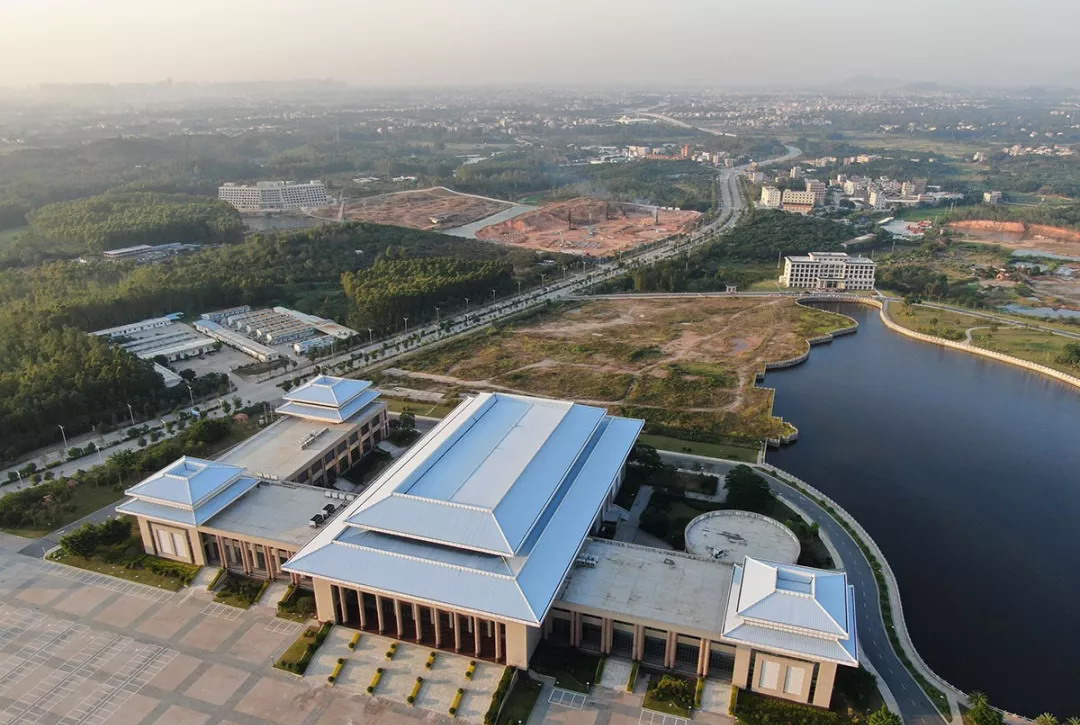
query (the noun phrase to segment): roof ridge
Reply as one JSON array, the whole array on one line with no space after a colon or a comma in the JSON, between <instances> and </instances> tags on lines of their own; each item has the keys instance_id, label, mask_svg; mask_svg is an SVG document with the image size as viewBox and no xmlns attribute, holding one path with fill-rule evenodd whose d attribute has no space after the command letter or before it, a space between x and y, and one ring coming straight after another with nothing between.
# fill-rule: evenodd
<instances>
[{"instance_id":1,"label":"roof ridge","mask_svg":"<svg viewBox=\"0 0 1080 725\"><path fill-rule=\"evenodd\" d=\"M479 574L505 580L516 581L516 576L498 573L432 559L428 559L385 549L334 539L329 543L333 545L339 545L387 556L434 565L456 570Z\"/></svg>"}]
</instances>

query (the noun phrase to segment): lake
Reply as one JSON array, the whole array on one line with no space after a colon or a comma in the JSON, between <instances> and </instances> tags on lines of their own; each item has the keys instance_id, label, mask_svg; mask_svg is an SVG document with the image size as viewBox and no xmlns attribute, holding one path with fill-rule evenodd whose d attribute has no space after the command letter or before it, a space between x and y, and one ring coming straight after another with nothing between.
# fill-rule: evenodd
<instances>
[{"instance_id":1,"label":"lake","mask_svg":"<svg viewBox=\"0 0 1080 725\"><path fill-rule=\"evenodd\" d=\"M776 389L775 412L800 428L799 442L769 454L768 461L795 474L834 498L860 521L881 547L898 577L908 628L921 655L938 673L963 690L983 690L1000 707L1031 716L1048 710L1062 716L1080 715L1080 535L1080 395L1076 389L1013 366L903 337L882 326L876 309L847 304L821 306L858 319L860 331L814 349L805 365L769 373L763 384Z\"/></svg>"}]
</instances>

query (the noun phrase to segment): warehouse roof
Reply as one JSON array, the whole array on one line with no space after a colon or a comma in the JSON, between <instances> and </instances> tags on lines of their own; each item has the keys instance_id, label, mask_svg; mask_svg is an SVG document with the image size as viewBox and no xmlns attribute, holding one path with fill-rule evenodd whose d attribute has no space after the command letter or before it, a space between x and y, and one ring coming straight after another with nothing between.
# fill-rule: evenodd
<instances>
[{"instance_id":1,"label":"warehouse roof","mask_svg":"<svg viewBox=\"0 0 1080 725\"><path fill-rule=\"evenodd\" d=\"M459 406L382 475L359 499L286 565L287 570L460 608L537 624L543 618L575 556L617 478L642 426L641 421L607 416L601 408L515 395L484 393Z\"/></svg>"}]
</instances>

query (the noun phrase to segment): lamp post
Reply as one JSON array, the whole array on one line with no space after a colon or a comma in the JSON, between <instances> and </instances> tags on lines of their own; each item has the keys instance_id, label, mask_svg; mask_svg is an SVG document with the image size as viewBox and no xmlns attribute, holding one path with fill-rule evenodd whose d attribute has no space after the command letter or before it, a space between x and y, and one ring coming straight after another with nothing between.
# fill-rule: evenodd
<instances>
[{"instance_id":1,"label":"lamp post","mask_svg":"<svg viewBox=\"0 0 1080 725\"><path fill-rule=\"evenodd\" d=\"M131 422L133 427L135 426L135 421L132 407L130 403L126 403L129 410L129 414L131 418Z\"/></svg>"},{"instance_id":2,"label":"lamp post","mask_svg":"<svg viewBox=\"0 0 1080 725\"><path fill-rule=\"evenodd\" d=\"M469 307L469 298L466 297L465 300L465 309L466 313L468 313Z\"/></svg>"},{"instance_id":3,"label":"lamp post","mask_svg":"<svg viewBox=\"0 0 1080 725\"><path fill-rule=\"evenodd\" d=\"M520 296L522 289L522 282L519 278L517 281L518 289L518 295Z\"/></svg>"},{"instance_id":4,"label":"lamp post","mask_svg":"<svg viewBox=\"0 0 1080 725\"><path fill-rule=\"evenodd\" d=\"M493 287L491 290L492 294L492 302L493 306L495 304L496 296L496 291Z\"/></svg>"},{"instance_id":5,"label":"lamp post","mask_svg":"<svg viewBox=\"0 0 1080 725\"><path fill-rule=\"evenodd\" d=\"M369 333L369 345L374 343L373 342L373 329L371 328L367 328L367 329Z\"/></svg>"},{"instance_id":6,"label":"lamp post","mask_svg":"<svg viewBox=\"0 0 1080 725\"><path fill-rule=\"evenodd\" d=\"M186 386L189 391L189 398L191 402L192 407L194 407L193 392L192 387L188 384L186 384Z\"/></svg>"},{"instance_id":7,"label":"lamp post","mask_svg":"<svg viewBox=\"0 0 1080 725\"><path fill-rule=\"evenodd\" d=\"M63 439L64 447L63 453L63 457L66 458L68 445L66 438L66 433L63 425L57 425L61 431Z\"/></svg>"},{"instance_id":8,"label":"lamp post","mask_svg":"<svg viewBox=\"0 0 1080 725\"><path fill-rule=\"evenodd\" d=\"M434 308L436 313L436 322L438 326L441 322L440 312L440 308L439 306L435 306Z\"/></svg>"},{"instance_id":9,"label":"lamp post","mask_svg":"<svg viewBox=\"0 0 1080 725\"><path fill-rule=\"evenodd\" d=\"M408 333L408 317L403 317L404 323L404 333L407 337Z\"/></svg>"}]
</instances>

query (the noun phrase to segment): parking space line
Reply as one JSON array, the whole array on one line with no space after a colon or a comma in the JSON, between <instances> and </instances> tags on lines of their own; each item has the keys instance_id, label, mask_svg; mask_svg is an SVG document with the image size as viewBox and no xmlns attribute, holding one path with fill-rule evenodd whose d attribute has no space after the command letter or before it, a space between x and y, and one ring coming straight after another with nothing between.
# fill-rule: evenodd
<instances>
[{"instance_id":1,"label":"parking space line","mask_svg":"<svg viewBox=\"0 0 1080 725\"><path fill-rule=\"evenodd\" d=\"M558 705L573 709L583 709L586 699L585 695L561 688L554 688L549 695L548 700L550 704Z\"/></svg>"},{"instance_id":2,"label":"parking space line","mask_svg":"<svg viewBox=\"0 0 1080 725\"><path fill-rule=\"evenodd\" d=\"M216 602L211 602L206 605L201 612L203 614L223 619L227 621L235 621L243 614L245 610Z\"/></svg>"},{"instance_id":3,"label":"parking space line","mask_svg":"<svg viewBox=\"0 0 1080 725\"><path fill-rule=\"evenodd\" d=\"M268 622L265 628L269 631L280 634L286 634L290 635L297 634L303 629L303 625L299 623L275 617L274 619Z\"/></svg>"},{"instance_id":4,"label":"parking space line","mask_svg":"<svg viewBox=\"0 0 1080 725\"><path fill-rule=\"evenodd\" d=\"M36 565L46 573L75 581L161 603L166 603L172 600L176 593L98 573L80 569L62 564L46 561L34 561Z\"/></svg>"},{"instance_id":5,"label":"parking space line","mask_svg":"<svg viewBox=\"0 0 1080 725\"><path fill-rule=\"evenodd\" d=\"M688 725L688 719L652 710L646 709L642 709L639 719L639 725Z\"/></svg>"}]
</instances>

